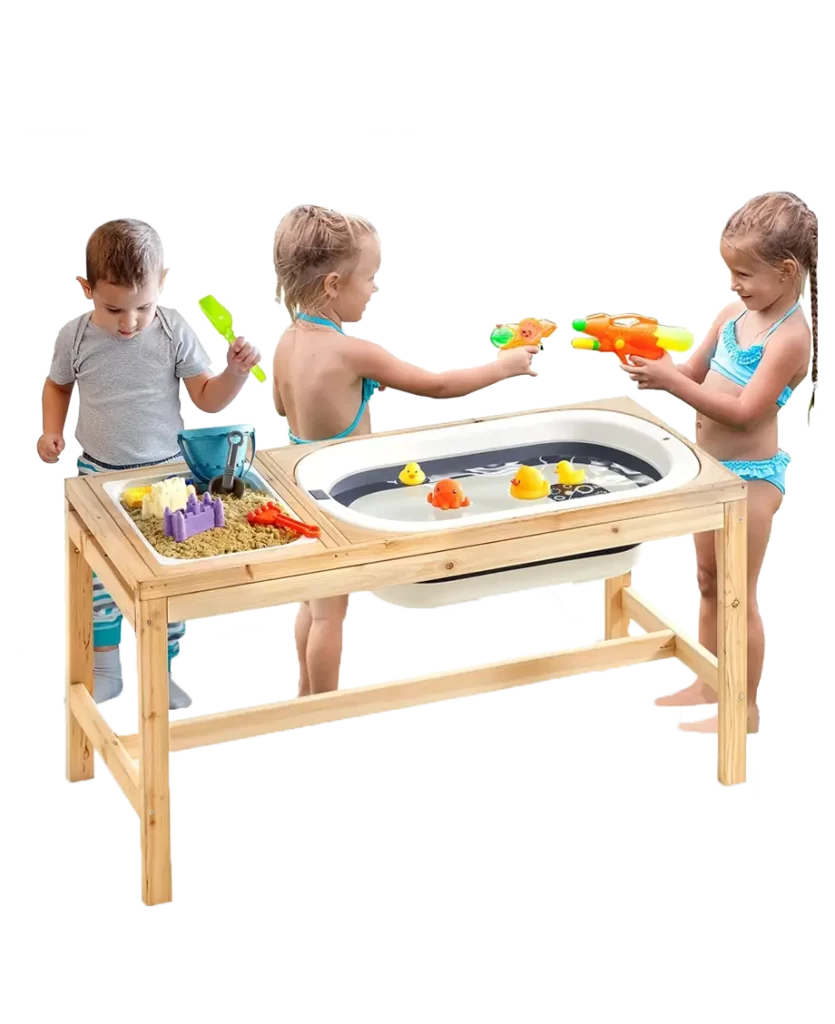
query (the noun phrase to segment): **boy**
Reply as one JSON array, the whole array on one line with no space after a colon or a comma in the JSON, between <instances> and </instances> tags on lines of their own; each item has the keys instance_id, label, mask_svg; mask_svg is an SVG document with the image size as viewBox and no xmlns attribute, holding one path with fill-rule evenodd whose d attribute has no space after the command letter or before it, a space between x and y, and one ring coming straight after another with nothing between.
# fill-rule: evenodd
<instances>
[{"instance_id":1,"label":"boy","mask_svg":"<svg viewBox=\"0 0 835 1024\"><path fill-rule=\"evenodd\" d=\"M86 250L86 278L76 278L94 309L62 327L56 342L52 364L43 392L43 433L36 446L43 462L56 463L65 446L63 432L74 383L78 381L80 402L76 436L83 449L78 464L79 475L151 466L180 459L176 434L184 428L180 410L179 384L182 379L194 404L204 412L220 412L237 396L261 354L241 337L229 348L226 368L219 376L212 376L207 356L191 328L177 312L157 305L166 275L161 240L152 226L137 220L114 220L94 230ZM99 703L117 696L123 690L120 660L121 613L98 579L94 577L94 699ZM172 710L190 706L191 698L171 680L170 666L184 632L184 623L168 624L169 705Z\"/></svg>"}]
</instances>

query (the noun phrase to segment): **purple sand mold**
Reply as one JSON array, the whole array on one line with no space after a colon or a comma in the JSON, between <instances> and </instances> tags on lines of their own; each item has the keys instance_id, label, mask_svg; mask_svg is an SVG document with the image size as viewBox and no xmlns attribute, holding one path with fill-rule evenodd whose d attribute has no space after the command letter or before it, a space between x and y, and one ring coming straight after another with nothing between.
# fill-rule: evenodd
<instances>
[{"instance_id":1,"label":"purple sand mold","mask_svg":"<svg viewBox=\"0 0 835 1024\"><path fill-rule=\"evenodd\" d=\"M199 504L194 494L189 495L185 510L172 511L167 506L164 511L164 534L180 543L199 533L215 528L223 527L225 523L223 505L220 497L214 499L207 492Z\"/></svg>"}]
</instances>

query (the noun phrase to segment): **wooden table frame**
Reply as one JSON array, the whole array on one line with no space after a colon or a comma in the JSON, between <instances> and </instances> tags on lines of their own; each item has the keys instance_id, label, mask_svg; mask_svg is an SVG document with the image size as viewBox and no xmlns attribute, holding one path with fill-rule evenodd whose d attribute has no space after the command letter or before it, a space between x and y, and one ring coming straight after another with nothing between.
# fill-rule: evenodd
<instances>
[{"instance_id":1,"label":"wooden table frame","mask_svg":"<svg viewBox=\"0 0 835 1024\"><path fill-rule=\"evenodd\" d=\"M220 568L214 561L165 566L155 559L102 490L117 473L66 481L67 579L67 778L72 782L93 778L96 750L139 816L142 853L142 898L149 905L172 900L168 752L620 666L676 657L718 691L718 778L724 784L744 783L747 727L746 490L743 482L683 438L701 462L699 476L688 485L643 499L572 508L521 519L420 534L379 534L349 526L326 516L294 483L295 462L317 445L260 452L256 459L257 470L301 513L322 527L318 542L227 557ZM467 573L706 531L715 532L718 576L718 658L684 633L634 591L629 574L605 582L605 639L591 646L397 682L343 690L169 723L167 676L167 623ZM138 636L139 726L136 735L116 736L93 701L92 572L98 574ZM672 430L628 398L561 408L596 408L627 412ZM646 632L629 636L631 621Z\"/></svg>"}]
</instances>

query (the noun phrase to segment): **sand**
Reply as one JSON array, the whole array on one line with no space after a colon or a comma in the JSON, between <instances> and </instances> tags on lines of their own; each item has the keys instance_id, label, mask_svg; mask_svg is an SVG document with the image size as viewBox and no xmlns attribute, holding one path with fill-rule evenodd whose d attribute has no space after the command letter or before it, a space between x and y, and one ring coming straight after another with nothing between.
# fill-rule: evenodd
<instances>
[{"instance_id":1,"label":"sand","mask_svg":"<svg viewBox=\"0 0 835 1024\"><path fill-rule=\"evenodd\" d=\"M222 494L226 526L206 531L179 543L164 535L162 519L142 519L140 510L126 509L134 523L153 548L162 556L187 560L225 554L249 551L288 544L298 539L298 535L288 529L249 525L246 514L271 500L289 515L288 511L270 495L260 491L248 490L241 499Z\"/></svg>"}]
</instances>

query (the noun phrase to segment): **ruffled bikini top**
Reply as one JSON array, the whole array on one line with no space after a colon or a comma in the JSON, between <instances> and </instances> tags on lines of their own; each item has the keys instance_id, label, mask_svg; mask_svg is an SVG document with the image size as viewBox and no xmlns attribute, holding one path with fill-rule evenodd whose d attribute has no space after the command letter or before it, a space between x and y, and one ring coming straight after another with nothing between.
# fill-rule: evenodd
<instances>
[{"instance_id":1,"label":"ruffled bikini top","mask_svg":"<svg viewBox=\"0 0 835 1024\"><path fill-rule=\"evenodd\" d=\"M747 309L734 319L727 322L722 330L710 364L710 369L715 370L738 385L744 387L749 383L761 361L766 344L771 335L800 307L797 301L786 313L769 328L762 342L744 349L739 346L736 334L736 324L748 313ZM784 406L793 393L791 388L786 386L776 400L778 407Z\"/></svg>"}]
</instances>

